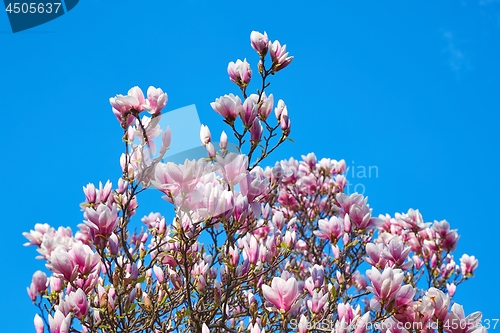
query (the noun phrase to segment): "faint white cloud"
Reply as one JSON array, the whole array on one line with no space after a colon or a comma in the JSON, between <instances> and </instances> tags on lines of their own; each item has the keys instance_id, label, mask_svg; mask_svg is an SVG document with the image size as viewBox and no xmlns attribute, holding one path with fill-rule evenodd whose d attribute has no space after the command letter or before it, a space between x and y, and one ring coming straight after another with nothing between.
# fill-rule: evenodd
<instances>
[{"instance_id":1,"label":"faint white cloud","mask_svg":"<svg viewBox=\"0 0 500 333\"><path fill-rule=\"evenodd\" d=\"M480 10L481 14L486 17L488 21L492 21L495 22L496 26L500 28L500 0L479 0Z\"/></svg>"},{"instance_id":2,"label":"faint white cloud","mask_svg":"<svg viewBox=\"0 0 500 333\"><path fill-rule=\"evenodd\" d=\"M500 3L500 0L480 0L479 3L481 5L488 5L498 3Z\"/></svg>"},{"instance_id":3,"label":"faint white cloud","mask_svg":"<svg viewBox=\"0 0 500 333\"><path fill-rule=\"evenodd\" d=\"M471 69L469 61L462 50L458 44L460 44L457 40L454 34L450 31L445 31L442 36L446 43L443 53L447 56L447 63L450 68L455 74L458 80L460 80L462 73Z\"/></svg>"}]
</instances>

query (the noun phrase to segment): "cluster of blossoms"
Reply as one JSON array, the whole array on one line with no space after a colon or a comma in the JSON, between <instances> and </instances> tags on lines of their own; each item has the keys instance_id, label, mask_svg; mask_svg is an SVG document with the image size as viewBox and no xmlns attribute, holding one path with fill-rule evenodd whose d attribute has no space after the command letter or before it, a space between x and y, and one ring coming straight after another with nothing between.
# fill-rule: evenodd
<instances>
[{"instance_id":1,"label":"cluster of blossoms","mask_svg":"<svg viewBox=\"0 0 500 333\"><path fill-rule=\"evenodd\" d=\"M461 333L484 333L479 312L465 316L463 308L452 300L458 286L473 275L478 263L473 256L463 255L458 265L453 256L459 237L446 221L426 223L417 209L400 214L375 216L363 195L343 193L347 183L345 160L319 159L312 153L302 156L302 160L291 159L278 162L271 167L260 167L261 162L289 138L291 127L287 108L283 100L274 103L274 96L265 92L269 85L268 78L288 66L293 59L278 41L270 42L268 36L254 31L250 37L252 48L257 52L261 89L248 96L246 92L253 76L247 59L229 63L228 72L231 81L239 87L242 97L231 94L220 97L210 105L230 127L242 153L228 153L228 134L221 132L219 147L213 145L210 129L203 125L200 130L201 144L207 149L207 158L186 161L182 164L163 163L162 159L172 140L170 129L162 130L158 124L168 96L160 89L149 87L146 98L140 88L134 86L128 93L110 99L112 109L122 128L126 150L120 158L122 173L115 187L109 182L83 187L85 201L81 204L84 220L75 234L70 228L55 229L46 224L37 224L25 237L30 241L24 245L36 246L51 276L37 270L27 293L40 312L34 319L36 333L103 332L290 332L325 332L325 327L318 324L329 322L328 330L338 333L380 331L384 333L434 332ZM149 187L155 187L174 210L172 221L160 213L151 213L141 219L143 230L132 233L130 223L138 208L138 193ZM162 137L159 155L153 139ZM265 62L268 54L272 61L268 67Z\"/></svg>"}]
</instances>

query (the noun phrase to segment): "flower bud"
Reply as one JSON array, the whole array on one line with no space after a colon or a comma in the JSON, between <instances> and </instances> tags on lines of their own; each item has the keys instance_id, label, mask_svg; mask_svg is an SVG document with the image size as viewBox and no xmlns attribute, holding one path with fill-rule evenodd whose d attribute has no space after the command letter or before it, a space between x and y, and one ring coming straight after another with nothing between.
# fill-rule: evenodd
<instances>
[{"instance_id":1,"label":"flower bud","mask_svg":"<svg viewBox=\"0 0 500 333\"><path fill-rule=\"evenodd\" d=\"M37 314L36 314L34 318L34 324L36 332L37 333L44 333L44 323L41 317Z\"/></svg>"},{"instance_id":2,"label":"flower bud","mask_svg":"<svg viewBox=\"0 0 500 333\"><path fill-rule=\"evenodd\" d=\"M209 129L208 126L204 125L201 125L200 133L200 137L201 141L204 146L211 142L211 134Z\"/></svg>"},{"instance_id":3,"label":"flower bud","mask_svg":"<svg viewBox=\"0 0 500 333\"><path fill-rule=\"evenodd\" d=\"M275 109L275 115L277 120L279 121L283 112L285 112L287 115L288 113L288 112L283 110L286 110L286 106L283 100L281 98L278 102L277 106Z\"/></svg>"},{"instance_id":4,"label":"flower bud","mask_svg":"<svg viewBox=\"0 0 500 333\"><path fill-rule=\"evenodd\" d=\"M34 273L32 278L32 282L34 285L36 292L39 293L44 292L47 288L47 277L45 273L39 270Z\"/></svg>"},{"instance_id":5,"label":"flower bud","mask_svg":"<svg viewBox=\"0 0 500 333\"><path fill-rule=\"evenodd\" d=\"M226 150L227 148L228 143L228 139L227 134L223 131L220 137L220 141L219 145L221 150Z\"/></svg>"},{"instance_id":6,"label":"flower bud","mask_svg":"<svg viewBox=\"0 0 500 333\"><path fill-rule=\"evenodd\" d=\"M210 158L214 158L216 155L216 153L214 145L210 142L206 145L206 147L207 151Z\"/></svg>"},{"instance_id":7,"label":"flower bud","mask_svg":"<svg viewBox=\"0 0 500 333\"><path fill-rule=\"evenodd\" d=\"M250 129L251 141L251 142L255 144L261 141L261 139L263 132L263 128L258 118L255 118L253 123Z\"/></svg>"}]
</instances>

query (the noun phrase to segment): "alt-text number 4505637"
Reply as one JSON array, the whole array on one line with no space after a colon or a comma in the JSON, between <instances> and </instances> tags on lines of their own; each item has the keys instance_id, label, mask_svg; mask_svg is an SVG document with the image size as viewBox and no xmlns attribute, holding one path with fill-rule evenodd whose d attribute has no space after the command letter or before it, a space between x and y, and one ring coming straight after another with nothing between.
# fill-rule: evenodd
<instances>
[{"instance_id":1,"label":"alt-text number 4505637","mask_svg":"<svg viewBox=\"0 0 500 333\"><path fill-rule=\"evenodd\" d=\"M49 2L45 3L39 2L10 2L6 4L6 11L10 14L42 14L46 13L47 14L58 13L64 9L61 8L62 4L61 2Z\"/></svg>"}]
</instances>

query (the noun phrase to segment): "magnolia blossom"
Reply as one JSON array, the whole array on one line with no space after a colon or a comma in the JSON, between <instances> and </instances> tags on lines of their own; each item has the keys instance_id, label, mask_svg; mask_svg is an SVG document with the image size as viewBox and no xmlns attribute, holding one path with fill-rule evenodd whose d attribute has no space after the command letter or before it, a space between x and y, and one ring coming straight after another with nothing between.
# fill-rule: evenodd
<instances>
[{"instance_id":1,"label":"magnolia blossom","mask_svg":"<svg viewBox=\"0 0 500 333\"><path fill-rule=\"evenodd\" d=\"M272 44L270 43L269 42L269 46L271 57L273 64L273 71L277 72L287 67L292 61L294 57L292 56L288 56L289 52L286 52L286 45L281 45L279 41L275 40Z\"/></svg>"},{"instance_id":2,"label":"magnolia blossom","mask_svg":"<svg viewBox=\"0 0 500 333\"><path fill-rule=\"evenodd\" d=\"M265 56L267 52L269 40L266 32L262 33L256 31L252 31L250 35L251 45L254 50L258 52L261 56Z\"/></svg>"},{"instance_id":3,"label":"magnolia blossom","mask_svg":"<svg viewBox=\"0 0 500 333\"><path fill-rule=\"evenodd\" d=\"M53 333L69 333L70 331L71 318L71 314L64 315L60 310L56 310L54 316L49 315L48 320L49 320L50 332Z\"/></svg>"},{"instance_id":4,"label":"magnolia blossom","mask_svg":"<svg viewBox=\"0 0 500 333\"><path fill-rule=\"evenodd\" d=\"M232 123L239 116L242 111L243 107L241 99L239 97L232 94L228 94L216 99L216 101L211 103L211 107L219 114L225 118L228 122Z\"/></svg>"},{"instance_id":5,"label":"magnolia blossom","mask_svg":"<svg viewBox=\"0 0 500 333\"><path fill-rule=\"evenodd\" d=\"M372 283L372 287L366 287L380 300L388 300L392 299L400 288L403 280L404 274L400 269L393 269L390 267L385 267L381 273L378 269L371 267L373 268L365 273Z\"/></svg>"},{"instance_id":6,"label":"magnolia blossom","mask_svg":"<svg viewBox=\"0 0 500 333\"><path fill-rule=\"evenodd\" d=\"M48 282L47 275L43 272L39 270L33 274L32 281L33 286L34 284L34 290L38 293L44 292L47 288L47 280Z\"/></svg>"},{"instance_id":7,"label":"magnolia blossom","mask_svg":"<svg viewBox=\"0 0 500 333\"><path fill-rule=\"evenodd\" d=\"M45 326L43 321L41 317L37 314L36 314L34 318L34 324L36 333L44 333L44 328Z\"/></svg>"},{"instance_id":8,"label":"magnolia blossom","mask_svg":"<svg viewBox=\"0 0 500 333\"><path fill-rule=\"evenodd\" d=\"M273 304L276 309L280 312L287 313L292 310L299 295L298 284L294 276L286 280L280 277L274 277L272 281L271 286L266 285L262 285L262 290L263 294L267 301Z\"/></svg>"},{"instance_id":9,"label":"magnolia blossom","mask_svg":"<svg viewBox=\"0 0 500 333\"><path fill-rule=\"evenodd\" d=\"M211 140L211 134L209 129L208 126L202 125L200 131L200 138L203 145L207 145Z\"/></svg>"},{"instance_id":10,"label":"magnolia blossom","mask_svg":"<svg viewBox=\"0 0 500 333\"><path fill-rule=\"evenodd\" d=\"M250 68L250 65L245 58L242 62L239 58L236 62L230 62L227 70L231 81L242 87L246 87L250 81L252 76L252 72Z\"/></svg>"},{"instance_id":11,"label":"magnolia blossom","mask_svg":"<svg viewBox=\"0 0 500 333\"><path fill-rule=\"evenodd\" d=\"M445 322L444 328L446 332L457 333L484 332L486 329L480 325L482 317L482 314L479 312L475 312L467 316L465 314L463 307L455 302L451 308L451 310L448 315Z\"/></svg>"},{"instance_id":12,"label":"magnolia blossom","mask_svg":"<svg viewBox=\"0 0 500 333\"><path fill-rule=\"evenodd\" d=\"M110 236L114 231L117 225L118 214L116 205L109 206L101 204L96 208L98 209L88 208L86 210L86 214L88 219L84 222L92 229L90 229L94 239L99 236L106 238Z\"/></svg>"},{"instance_id":13,"label":"magnolia blossom","mask_svg":"<svg viewBox=\"0 0 500 333\"><path fill-rule=\"evenodd\" d=\"M460 259L460 265L462 272L463 275L472 275L474 271L477 268L478 264L478 260L474 257L476 256L470 256L466 254L464 254Z\"/></svg>"},{"instance_id":14,"label":"magnolia blossom","mask_svg":"<svg viewBox=\"0 0 500 333\"><path fill-rule=\"evenodd\" d=\"M68 302L71 307L73 312L77 318L81 319L86 315L89 310L90 307L87 298L86 293L81 289L77 289L76 291L69 294L68 297Z\"/></svg>"}]
</instances>

